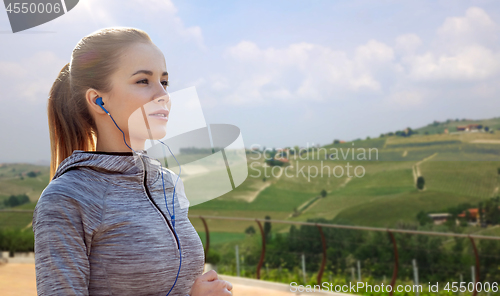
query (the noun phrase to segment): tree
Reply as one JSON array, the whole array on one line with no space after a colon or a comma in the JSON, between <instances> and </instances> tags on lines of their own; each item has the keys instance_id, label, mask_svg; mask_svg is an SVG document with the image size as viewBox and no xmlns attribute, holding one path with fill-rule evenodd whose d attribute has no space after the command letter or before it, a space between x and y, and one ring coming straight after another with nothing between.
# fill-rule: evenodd
<instances>
[{"instance_id":1,"label":"tree","mask_svg":"<svg viewBox=\"0 0 500 296\"><path fill-rule=\"evenodd\" d=\"M245 229L245 233L250 235L254 235L256 232L254 227L253 226L249 226L249 227Z\"/></svg>"},{"instance_id":2,"label":"tree","mask_svg":"<svg viewBox=\"0 0 500 296\"><path fill-rule=\"evenodd\" d=\"M479 202L478 207L478 219L481 227L486 227L485 215L484 211L483 202Z\"/></svg>"},{"instance_id":3,"label":"tree","mask_svg":"<svg viewBox=\"0 0 500 296\"><path fill-rule=\"evenodd\" d=\"M37 172L31 171L27 173L27 176L31 178L33 178L37 176L38 174Z\"/></svg>"},{"instance_id":4,"label":"tree","mask_svg":"<svg viewBox=\"0 0 500 296\"><path fill-rule=\"evenodd\" d=\"M417 184L416 184L418 189L421 190L423 189L425 185L425 181L423 176L419 176L417 179Z\"/></svg>"},{"instance_id":5,"label":"tree","mask_svg":"<svg viewBox=\"0 0 500 296\"><path fill-rule=\"evenodd\" d=\"M266 243L270 241L271 227L271 223L268 221L267 221L265 222L264 223L264 234L266 241ZM271 219L270 216L265 216L265 218L266 220L270 220Z\"/></svg>"},{"instance_id":6,"label":"tree","mask_svg":"<svg viewBox=\"0 0 500 296\"><path fill-rule=\"evenodd\" d=\"M417 214L417 216L416 217L420 225L423 226L428 223L432 223L433 221L428 215L427 213L422 210Z\"/></svg>"},{"instance_id":7,"label":"tree","mask_svg":"<svg viewBox=\"0 0 500 296\"><path fill-rule=\"evenodd\" d=\"M340 142L340 140L336 139L333 141L333 144L339 144Z\"/></svg>"},{"instance_id":8,"label":"tree","mask_svg":"<svg viewBox=\"0 0 500 296\"><path fill-rule=\"evenodd\" d=\"M485 202L484 210L485 212L484 217L485 215L485 223L488 223L492 225L496 225L500 223L500 209L499 207L500 197L495 197L497 198L492 198L489 200Z\"/></svg>"},{"instance_id":9,"label":"tree","mask_svg":"<svg viewBox=\"0 0 500 296\"><path fill-rule=\"evenodd\" d=\"M415 133L409 126L406 130L406 132L402 135L408 137Z\"/></svg>"},{"instance_id":10,"label":"tree","mask_svg":"<svg viewBox=\"0 0 500 296\"><path fill-rule=\"evenodd\" d=\"M325 189L323 189L320 194L321 194L321 195L323 198L326 197L327 193Z\"/></svg>"},{"instance_id":11,"label":"tree","mask_svg":"<svg viewBox=\"0 0 500 296\"><path fill-rule=\"evenodd\" d=\"M6 200L4 202L5 207L15 207L30 202L29 197L25 194L21 194L23 195L12 195Z\"/></svg>"},{"instance_id":12,"label":"tree","mask_svg":"<svg viewBox=\"0 0 500 296\"><path fill-rule=\"evenodd\" d=\"M273 159L275 158L268 160L265 161L267 165L272 166L287 166L291 164L289 162L285 162L279 159Z\"/></svg>"},{"instance_id":13,"label":"tree","mask_svg":"<svg viewBox=\"0 0 500 296\"><path fill-rule=\"evenodd\" d=\"M221 255L216 251L211 248L210 248L207 255L206 259L206 263L214 264L215 265L220 261L221 257Z\"/></svg>"}]
</instances>

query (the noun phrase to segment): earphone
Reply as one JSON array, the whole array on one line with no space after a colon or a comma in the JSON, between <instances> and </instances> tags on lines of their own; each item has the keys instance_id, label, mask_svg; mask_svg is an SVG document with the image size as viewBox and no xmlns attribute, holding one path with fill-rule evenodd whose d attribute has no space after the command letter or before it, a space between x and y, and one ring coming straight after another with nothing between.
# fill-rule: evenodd
<instances>
[{"instance_id":1,"label":"earphone","mask_svg":"<svg viewBox=\"0 0 500 296\"><path fill-rule=\"evenodd\" d=\"M173 193L172 198L172 206L173 210L171 214L168 208L166 197L164 182L163 173L161 162L157 160L160 164L160 170L162 178L162 183L164 196L165 200L165 204L167 211L170 216L172 223L173 231L176 238L179 243L179 267L176 278L172 286L166 296L168 296L174 287L178 279L181 267L182 259L182 255L181 251L180 242L177 234L175 228L175 206L174 199L176 186L181 173L181 167L179 163L171 151L167 144L163 143L162 141L158 140L159 142L167 147L174 158L177 162L179 166L179 173L176 181L174 185ZM124 132L120 128L115 121L109 112L104 106L104 102L102 101L102 97L98 97L95 101L95 104L101 107L101 108L112 120L115 125L118 129L122 133L124 142L127 147L134 152L138 153L133 149L127 144Z\"/></svg>"},{"instance_id":2,"label":"earphone","mask_svg":"<svg viewBox=\"0 0 500 296\"><path fill-rule=\"evenodd\" d=\"M103 105L104 105L103 100L102 102L102 97L98 97L95 102L98 105L106 112L106 114L110 115L108 111L105 109Z\"/></svg>"}]
</instances>

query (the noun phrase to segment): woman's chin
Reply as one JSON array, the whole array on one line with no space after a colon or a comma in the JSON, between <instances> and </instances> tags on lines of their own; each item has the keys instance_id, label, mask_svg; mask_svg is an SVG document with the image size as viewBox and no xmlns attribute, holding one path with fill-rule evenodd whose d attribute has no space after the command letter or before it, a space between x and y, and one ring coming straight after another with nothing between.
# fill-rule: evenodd
<instances>
[{"instance_id":1,"label":"woman's chin","mask_svg":"<svg viewBox=\"0 0 500 296\"><path fill-rule=\"evenodd\" d=\"M149 134L148 137L149 140L151 136L152 138L152 140L159 140L163 138L167 135L166 126L161 126L163 127L158 127L154 128L152 127L150 136Z\"/></svg>"}]
</instances>

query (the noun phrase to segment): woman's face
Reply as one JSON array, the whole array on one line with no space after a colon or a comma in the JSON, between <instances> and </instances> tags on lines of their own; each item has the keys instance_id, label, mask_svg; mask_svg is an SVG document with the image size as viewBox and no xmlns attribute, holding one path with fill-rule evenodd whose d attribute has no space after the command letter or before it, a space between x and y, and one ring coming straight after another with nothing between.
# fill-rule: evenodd
<instances>
[{"instance_id":1,"label":"woman's face","mask_svg":"<svg viewBox=\"0 0 500 296\"><path fill-rule=\"evenodd\" d=\"M108 99L105 103L105 107L113 117L118 125L130 139L130 144L134 150L143 149L144 142L148 139L160 139L166 136L166 126L171 106L171 102L167 90L168 77L165 60L163 54L154 44L137 43L130 46L121 56L119 68L111 77L112 89L107 95Z\"/></svg>"}]
</instances>

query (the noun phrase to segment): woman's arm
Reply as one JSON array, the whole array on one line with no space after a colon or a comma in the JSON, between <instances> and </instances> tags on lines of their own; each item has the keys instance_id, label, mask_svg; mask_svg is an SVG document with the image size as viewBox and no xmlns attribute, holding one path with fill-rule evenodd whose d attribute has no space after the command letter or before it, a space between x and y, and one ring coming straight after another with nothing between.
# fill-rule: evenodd
<instances>
[{"instance_id":1,"label":"woman's arm","mask_svg":"<svg viewBox=\"0 0 500 296\"><path fill-rule=\"evenodd\" d=\"M90 269L85 240L85 233L79 205L76 200L61 194L51 193L41 195L34 212L33 221L33 229L35 237L35 256L37 291L39 296L50 295L88 295L88 288Z\"/></svg>"}]
</instances>

